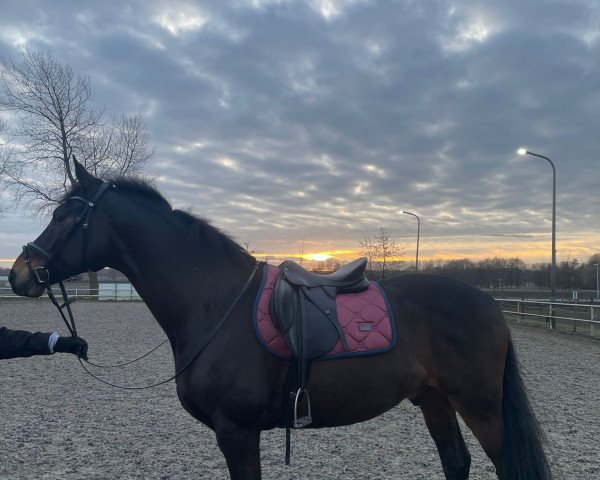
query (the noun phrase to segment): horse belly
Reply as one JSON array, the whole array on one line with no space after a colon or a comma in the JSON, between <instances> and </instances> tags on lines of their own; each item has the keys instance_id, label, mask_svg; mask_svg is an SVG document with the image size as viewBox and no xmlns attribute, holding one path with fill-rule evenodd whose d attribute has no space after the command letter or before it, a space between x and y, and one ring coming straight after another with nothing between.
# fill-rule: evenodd
<instances>
[{"instance_id":1,"label":"horse belly","mask_svg":"<svg viewBox=\"0 0 600 480\"><path fill-rule=\"evenodd\" d=\"M412 364L397 346L389 352L373 356L313 362L308 389L313 410L313 428L347 425L371 419L398 405L401 401L415 393L423 384L426 374L416 365Z\"/></svg>"}]
</instances>

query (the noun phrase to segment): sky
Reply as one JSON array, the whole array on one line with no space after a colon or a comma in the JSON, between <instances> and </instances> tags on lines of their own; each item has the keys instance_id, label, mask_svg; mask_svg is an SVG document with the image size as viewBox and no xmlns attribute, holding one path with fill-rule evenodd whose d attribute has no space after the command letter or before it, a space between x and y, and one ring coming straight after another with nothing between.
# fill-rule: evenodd
<instances>
[{"instance_id":1,"label":"sky","mask_svg":"<svg viewBox=\"0 0 600 480\"><path fill-rule=\"evenodd\" d=\"M376 235L381 226L403 247L405 261L415 259L417 220L401 211L415 212L421 220L419 259L448 258L520 257L527 262L551 261L552 168L545 160L515 153L522 146L553 159L557 174L557 260L577 258L583 262L600 250L600 204L598 200L600 123L600 3L595 0L466 1L422 0L380 1L341 0L165 1L0 1L0 56L16 59L22 47L48 52L91 80L96 104L110 114L143 112L158 154L146 168L157 177L157 187L175 206L203 216L262 258L278 259L311 253L327 253L344 262L360 255L358 241ZM0 265L10 265L24 244L38 236L45 222L22 212L9 212L0 217Z\"/></svg>"}]
</instances>

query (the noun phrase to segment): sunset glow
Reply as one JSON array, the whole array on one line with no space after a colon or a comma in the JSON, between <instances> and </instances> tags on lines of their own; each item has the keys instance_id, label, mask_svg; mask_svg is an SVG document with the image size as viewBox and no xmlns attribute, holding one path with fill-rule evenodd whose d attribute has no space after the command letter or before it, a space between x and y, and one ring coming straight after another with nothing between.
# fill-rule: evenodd
<instances>
[{"instance_id":1,"label":"sunset glow","mask_svg":"<svg viewBox=\"0 0 600 480\"><path fill-rule=\"evenodd\" d=\"M334 258L330 255L325 253L316 253L314 254L310 254L304 255L304 259L305 258L312 261L320 261L318 262L324 261L330 258Z\"/></svg>"}]
</instances>

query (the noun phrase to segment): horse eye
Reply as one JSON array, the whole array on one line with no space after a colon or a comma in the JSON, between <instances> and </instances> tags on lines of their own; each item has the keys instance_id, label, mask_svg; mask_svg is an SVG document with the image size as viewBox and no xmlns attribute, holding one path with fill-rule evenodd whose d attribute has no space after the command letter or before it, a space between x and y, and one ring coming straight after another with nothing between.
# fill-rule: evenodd
<instances>
[{"instance_id":1,"label":"horse eye","mask_svg":"<svg viewBox=\"0 0 600 480\"><path fill-rule=\"evenodd\" d=\"M52 215L52 220L56 222L61 222L65 220L66 216L66 215L63 210L62 212L60 207L55 210L54 211Z\"/></svg>"}]
</instances>

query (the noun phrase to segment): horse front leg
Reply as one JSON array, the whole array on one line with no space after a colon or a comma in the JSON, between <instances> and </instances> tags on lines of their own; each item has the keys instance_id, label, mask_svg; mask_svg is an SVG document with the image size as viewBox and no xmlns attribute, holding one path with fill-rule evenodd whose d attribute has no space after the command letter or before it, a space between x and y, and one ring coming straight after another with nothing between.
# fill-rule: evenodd
<instances>
[{"instance_id":1,"label":"horse front leg","mask_svg":"<svg viewBox=\"0 0 600 480\"><path fill-rule=\"evenodd\" d=\"M230 474L231 480L261 480L260 445L260 430L248 430L243 428L228 420L220 419L215 425L215 429L218 445L226 460Z\"/></svg>"}]
</instances>

